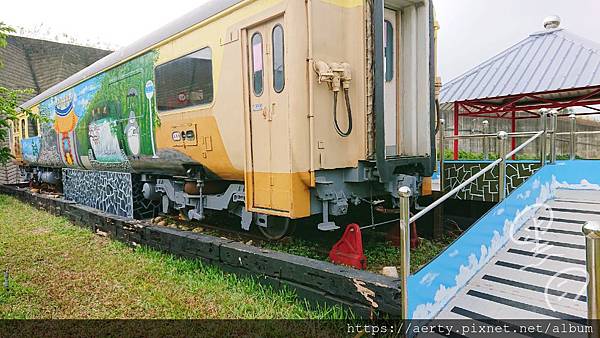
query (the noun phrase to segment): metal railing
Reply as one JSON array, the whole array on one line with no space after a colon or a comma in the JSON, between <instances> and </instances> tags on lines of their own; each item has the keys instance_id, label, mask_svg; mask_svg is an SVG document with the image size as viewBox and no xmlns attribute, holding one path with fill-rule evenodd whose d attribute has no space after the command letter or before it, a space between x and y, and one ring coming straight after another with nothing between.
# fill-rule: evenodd
<instances>
[{"instance_id":1,"label":"metal railing","mask_svg":"<svg viewBox=\"0 0 600 338\"><path fill-rule=\"evenodd\" d=\"M407 293L407 281L410 274L410 270L409 225L422 217L429 212L437 207L483 175L500 165L499 186L499 190L501 201L506 195L506 181L505 177L506 169L506 161L539 137L544 135L544 131L537 132L525 142L507 154L505 150L508 137L508 133L501 131L496 134L501 151L500 158L494 161L477 173L410 218L410 198L412 194L411 190L407 187L399 187L400 209L400 248L403 255L400 266L400 272L402 292L402 318L406 319L408 315L407 311L408 307Z\"/></svg>"},{"instance_id":2,"label":"metal railing","mask_svg":"<svg viewBox=\"0 0 600 338\"><path fill-rule=\"evenodd\" d=\"M600 130L584 131L577 131L577 126L576 115L572 114L568 116L570 120L569 131L561 132L557 132L558 120L558 114L549 112L543 120L543 130L546 134L541 140L539 157L541 166L548 163L548 149L550 153L550 163L555 163L557 156L557 136L569 136L568 143L569 143L568 152L569 158L572 160L576 158L577 150L578 135L600 135ZM482 124L484 133L478 134L456 135L447 136L442 132L439 133L438 142L439 149L445 149L446 141L450 140L473 139L482 139L483 147L483 160L489 160L489 144L488 139L498 135L487 132L489 123L486 119ZM508 138L524 138L538 133L538 131L531 131L529 132L507 132ZM440 153L440 175L442 175L444 161L443 150ZM440 122L442 127L445 123L443 119ZM547 128L549 124L551 128Z\"/></svg>"},{"instance_id":3,"label":"metal railing","mask_svg":"<svg viewBox=\"0 0 600 338\"><path fill-rule=\"evenodd\" d=\"M440 190L444 192L444 152L446 140L451 140L475 138L484 138L483 151L485 160L489 159L488 144L487 140L492 137L496 137L498 142L499 158L492 162L483 169L451 190L410 218L410 200L413 192L407 187L399 187L400 221L400 248L403 255L400 263L401 293L401 310L403 319L408 319L408 302L407 281L410 274L410 225L443 203L479 178L499 165L499 202L503 201L507 195L506 176L506 164L509 159L540 137L540 163L542 167L547 164L548 140L549 135L550 164L556 163L557 154L556 149L556 135L569 135L569 158L575 160L577 148L577 135L583 135L600 134L600 131L576 131L576 115L570 115L570 132L557 132L558 120L558 115L556 111L543 112L543 131L507 133L503 131L494 134L488 133L488 123L484 120L483 134L444 136L444 129L445 121L440 119L439 155L440 169ZM600 225L596 225L593 230L583 230L588 240L588 270L591 277L588 286L588 304L590 316L595 315L595 319L600 317L600 282L600 272L595 268L596 262L600 260ZM523 138L529 136L527 140L513 150L507 153L507 139L512 138ZM550 119L550 129L547 123Z\"/></svg>"},{"instance_id":4,"label":"metal railing","mask_svg":"<svg viewBox=\"0 0 600 338\"><path fill-rule=\"evenodd\" d=\"M596 222L587 222L582 226L582 231L586 238L586 265L588 278L587 291L587 297L588 319L592 321L598 326L598 319L600 319L600 285L599 281L600 277L600 270L597 265L600 260L600 224Z\"/></svg>"}]
</instances>

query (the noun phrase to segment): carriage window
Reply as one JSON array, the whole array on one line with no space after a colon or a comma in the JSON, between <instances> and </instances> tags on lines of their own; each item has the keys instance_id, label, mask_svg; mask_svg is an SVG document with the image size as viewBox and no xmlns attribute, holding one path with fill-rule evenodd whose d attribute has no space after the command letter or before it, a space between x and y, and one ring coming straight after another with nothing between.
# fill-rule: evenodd
<instances>
[{"instance_id":1,"label":"carriage window","mask_svg":"<svg viewBox=\"0 0 600 338\"><path fill-rule=\"evenodd\" d=\"M207 47L203 49L156 67L155 73L156 79L157 106L159 111L164 111L211 103L213 99L212 54L211 49Z\"/></svg>"},{"instance_id":2,"label":"carriage window","mask_svg":"<svg viewBox=\"0 0 600 338\"><path fill-rule=\"evenodd\" d=\"M38 136L38 123L37 119L33 117L29 117L28 120L28 135L29 137L33 137Z\"/></svg>"},{"instance_id":3,"label":"carriage window","mask_svg":"<svg viewBox=\"0 0 600 338\"><path fill-rule=\"evenodd\" d=\"M386 20L385 23L385 78L386 82L392 81L394 77L394 30L393 26L390 22Z\"/></svg>"},{"instance_id":4,"label":"carriage window","mask_svg":"<svg viewBox=\"0 0 600 338\"><path fill-rule=\"evenodd\" d=\"M278 93L282 92L285 86L285 77L284 54L284 33L283 29L281 25L276 25L273 29L272 35L273 43L273 82L274 90Z\"/></svg>"},{"instance_id":5,"label":"carriage window","mask_svg":"<svg viewBox=\"0 0 600 338\"><path fill-rule=\"evenodd\" d=\"M252 55L253 53L252 61L252 65L253 73L252 78L254 95L261 96L263 92L263 78L264 74L263 59L263 42L262 37L260 33L255 33L252 37Z\"/></svg>"}]
</instances>

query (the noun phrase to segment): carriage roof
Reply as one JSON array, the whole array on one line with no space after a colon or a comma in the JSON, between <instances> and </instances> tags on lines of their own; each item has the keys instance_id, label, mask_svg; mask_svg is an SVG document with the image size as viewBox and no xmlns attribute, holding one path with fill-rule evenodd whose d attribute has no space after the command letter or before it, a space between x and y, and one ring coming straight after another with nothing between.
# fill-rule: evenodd
<instances>
[{"instance_id":1,"label":"carriage roof","mask_svg":"<svg viewBox=\"0 0 600 338\"><path fill-rule=\"evenodd\" d=\"M110 54L55 85L29 100L22 105L23 108L29 108L85 80L94 76L103 71L116 65L165 40L245 0L209 0L208 2L174 21L125 47L122 48Z\"/></svg>"}]
</instances>

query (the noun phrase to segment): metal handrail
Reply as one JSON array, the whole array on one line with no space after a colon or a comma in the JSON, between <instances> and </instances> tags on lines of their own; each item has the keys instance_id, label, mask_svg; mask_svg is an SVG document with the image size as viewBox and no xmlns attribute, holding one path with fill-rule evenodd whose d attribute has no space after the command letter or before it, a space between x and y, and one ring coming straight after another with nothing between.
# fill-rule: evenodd
<instances>
[{"instance_id":1,"label":"metal handrail","mask_svg":"<svg viewBox=\"0 0 600 338\"><path fill-rule=\"evenodd\" d=\"M579 135L591 135L600 134L600 130L595 130L597 131L586 131L572 132L574 133L568 132L557 132L556 135L572 135L570 134Z\"/></svg>"},{"instance_id":2,"label":"metal handrail","mask_svg":"<svg viewBox=\"0 0 600 338\"><path fill-rule=\"evenodd\" d=\"M474 181L492 169L503 161L508 159L520 151L543 134L543 131L539 131L518 147L504 156L504 157L499 158L491 163L483 169L453 189L419 212L409 219L409 224L416 221L429 212L454 195ZM499 137L503 132L499 132L496 136ZM506 135L507 133L501 135Z\"/></svg>"},{"instance_id":3,"label":"metal handrail","mask_svg":"<svg viewBox=\"0 0 600 338\"><path fill-rule=\"evenodd\" d=\"M445 136L443 137L447 140L451 140L475 138L488 138L497 137L497 134L493 134L487 133L489 134L471 134L459 135ZM538 132L534 131L530 131L532 132L522 132L507 133L505 134L509 137L525 137L537 134ZM549 135L553 131L548 131Z\"/></svg>"},{"instance_id":4,"label":"metal handrail","mask_svg":"<svg viewBox=\"0 0 600 338\"><path fill-rule=\"evenodd\" d=\"M533 134L534 136L529 139L507 154L505 157L507 159L515 155L523 149L540 136L544 134L544 131L540 131Z\"/></svg>"},{"instance_id":5,"label":"metal handrail","mask_svg":"<svg viewBox=\"0 0 600 338\"><path fill-rule=\"evenodd\" d=\"M410 199L412 194L411 189L405 186L399 187L398 191L400 211L400 220L399 224L400 236L400 249L402 256L400 263L401 301L401 309L402 319L408 319L408 278L410 274L410 225L454 195L480 177L501 163L500 172L499 190L500 200L504 199L506 192L506 160L511 157L542 135L547 135L545 130L536 133L525 142L512 151L506 154L506 147L507 133L502 131L497 134L497 137L500 142L502 156L488 165L483 169L419 212L410 218ZM444 141L442 136L441 141Z\"/></svg>"},{"instance_id":6,"label":"metal handrail","mask_svg":"<svg viewBox=\"0 0 600 338\"><path fill-rule=\"evenodd\" d=\"M586 247L586 268L588 280L587 287L587 299L588 319L594 321L591 323L596 325L595 329L598 330L600 315L600 269L597 268L600 260L600 225L598 222L588 221L583 225L582 230L585 237Z\"/></svg>"},{"instance_id":7,"label":"metal handrail","mask_svg":"<svg viewBox=\"0 0 600 338\"><path fill-rule=\"evenodd\" d=\"M472 134L458 135L444 136L445 140L450 140L476 138L489 138L496 137L498 134L491 134ZM537 134L540 131L533 131L529 132L524 132L506 133L508 137L514 137L516 138L521 137L525 137ZM600 134L600 130L596 130L592 131L578 131L572 133L578 135L589 135ZM555 132L551 130L547 130L547 134L555 134L558 136L567 135L571 135L571 131L561 132Z\"/></svg>"},{"instance_id":8,"label":"metal handrail","mask_svg":"<svg viewBox=\"0 0 600 338\"><path fill-rule=\"evenodd\" d=\"M439 142L441 191L443 191L444 173L444 152L446 139L456 140L468 138L483 138L484 146L484 159L488 158L487 145L487 138L495 136L499 141L499 152L501 156L483 169L459 185L413 216L410 216L410 200L412 193L409 187L399 187L398 191L400 210L400 245L403 256L400 262L401 298L401 312L404 319L408 319L408 300L407 281L410 274L410 243L409 225L440 205L483 175L500 165L499 180L499 200L501 201L505 198L507 190L506 185L506 166L507 160L522 150L541 136L540 153L541 166L546 165L548 135L550 135L550 163L554 164L556 160L556 135L570 135L570 160L576 159L577 135L587 135L600 134L600 131L576 131L576 114L569 115L571 122L569 132L557 132L558 120L557 112L544 111L542 114L543 118L543 131L506 133L502 131L495 134L486 133L488 129L488 122L484 121L483 134L444 136L444 120L440 118L440 133ZM598 274L588 284L588 308L593 309L589 311L589 318L600 318L600 274L596 268L595 263L590 266L588 258L588 270ZM594 255L600 256L600 226L595 226L595 230L594 246L591 245L591 237L589 229L586 230L584 225L584 232L587 237L587 254L589 258L593 250ZM506 142L508 138L531 136L531 137L512 151L506 153ZM549 129L548 123L549 119L551 124ZM595 290L593 294L590 290Z\"/></svg>"},{"instance_id":9,"label":"metal handrail","mask_svg":"<svg viewBox=\"0 0 600 338\"><path fill-rule=\"evenodd\" d=\"M476 138L488 138L497 137L497 134L491 134L474 134L458 135L444 136L445 140L450 140ZM586 131L577 131L573 133L569 131L563 132L555 132L551 130L547 130L547 134L556 134L557 136L572 135L570 134L581 135L591 135L600 134L600 130ZM539 133L539 131L532 131L530 132L523 132L507 133L507 137L525 137Z\"/></svg>"}]
</instances>

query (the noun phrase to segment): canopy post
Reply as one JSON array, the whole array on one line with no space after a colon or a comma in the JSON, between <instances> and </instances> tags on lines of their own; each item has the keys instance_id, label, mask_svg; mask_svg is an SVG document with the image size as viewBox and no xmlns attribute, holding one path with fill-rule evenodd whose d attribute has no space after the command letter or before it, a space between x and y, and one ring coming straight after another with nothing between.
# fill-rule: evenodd
<instances>
[{"instance_id":1,"label":"canopy post","mask_svg":"<svg viewBox=\"0 0 600 338\"><path fill-rule=\"evenodd\" d=\"M513 110L511 120L511 132L514 133L516 132L516 114ZM511 151L515 149L516 147L516 139L515 137L511 137ZM516 159L516 155L515 153L512 157L512 161Z\"/></svg>"},{"instance_id":2,"label":"canopy post","mask_svg":"<svg viewBox=\"0 0 600 338\"><path fill-rule=\"evenodd\" d=\"M455 102L454 105L454 136L458 136L459 134L459 106L457 102ZM458 138L455 138L454 141L453 150L454 156L454 160L458 160L459 146L459 142Z\"/></svg>"}]
</instances>

